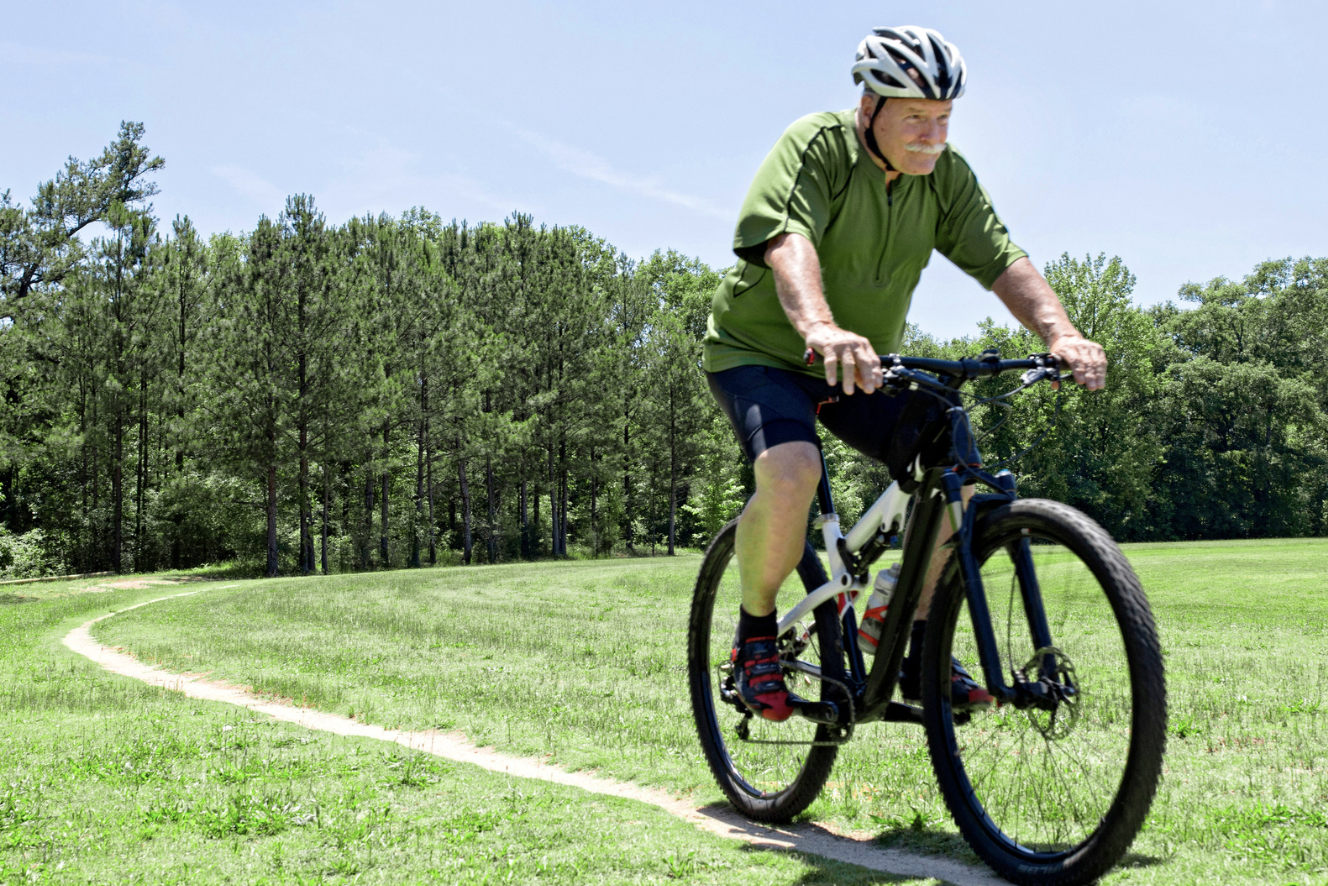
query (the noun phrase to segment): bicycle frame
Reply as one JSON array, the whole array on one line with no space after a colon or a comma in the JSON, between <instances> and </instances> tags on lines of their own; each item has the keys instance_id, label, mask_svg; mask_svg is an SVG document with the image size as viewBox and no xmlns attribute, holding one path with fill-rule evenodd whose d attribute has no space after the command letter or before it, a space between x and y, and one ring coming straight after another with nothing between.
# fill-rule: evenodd
<instances>
[{"instance_id":1,"label":"bicycle frame","mask_svg":"<svg viewBox=\"0 0 1328 886\"><path fill-rule=\"evenodd\" d=\"M955 467L913 471L916 493L907 493L895 481L845 535L831 499L828 473L822 458L822 477L818 494L820 514L815 521L821 531L831 571L828 577L809 543L797 570L809 592L780 619L778 632L781 637L821 605L841 595L842 627L856 722L877 720L918 721L916 709L890 701L909 639L913 615L919 603L945 511L959 530L946 546L954 553L945 576L957 569L966 594L987 688L999 702L1025 707L1039 702L1038 675L1012 686L1006 682L976 557L972 550L973 531L979 509L1016 500L1015 479L1008 470L992 475L975 465L957 462ZM888 549L890 536L906 528L902 564L873 665L868 673L858 642L855 609L843 603L867 587L870 565ZM1021 540L1012 552L1035 650L1053 647L1027 540ZM974 496L966 508L962 496L963 487L981 483L993 493ZM967 414L957 407L950 416L958 431L969 431ZM910 522L904 527L905 509L916 494L918 499ZM1049 655L1043 663L1044 673L1054 665Z\"/></svg>"}]
</instances>

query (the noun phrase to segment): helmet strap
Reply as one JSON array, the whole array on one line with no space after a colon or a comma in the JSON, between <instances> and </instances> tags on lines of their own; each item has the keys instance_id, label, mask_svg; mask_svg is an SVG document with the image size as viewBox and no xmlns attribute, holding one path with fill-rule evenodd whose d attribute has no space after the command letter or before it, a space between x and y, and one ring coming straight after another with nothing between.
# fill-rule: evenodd
<instances>
[{"instance_id":1,"label":"helmet strap","mask_svg":"<svg viewBox=\"0 0 1328 886\"><path fill-rule=\"evenodd\" d=\"M864 140L869 151L883 161L887 172L896 171L893 166L880 149L874 133L874 123L885 104L887 96L879 96L875 109L870 117Z\"/></svg>"}]
</instances>

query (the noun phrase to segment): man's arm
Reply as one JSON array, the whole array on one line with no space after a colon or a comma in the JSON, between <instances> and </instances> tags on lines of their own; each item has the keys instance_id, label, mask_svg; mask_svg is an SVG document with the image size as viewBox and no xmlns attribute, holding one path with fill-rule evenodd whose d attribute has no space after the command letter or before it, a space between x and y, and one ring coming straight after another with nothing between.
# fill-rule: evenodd
<instances>
[{"instance_id":1,"label":"man's arm","mask_svg":"<svg viewBox=\"0 0 1328 886\"><path fill-rule=\"evenodd\" d=\"M773 238L766 244L765 259L773 274L778 298L795 331L803 338L807 346L823 356L827 383L835 385L839 364L843 365L843 389L846 395L854 393L856 384L869 394L882 384L882 371L879 359L869 341L864 337L837 327L824 297L819 259L814 244L800 233L784 233Z\"/></svg>"},{"instance_id":2,"label":"man's arm","mask_svg":"<svg viewBox=\"0 0 1328 886\"><path fill-rule=\"evenodd\" d=\"M1101 389L1105 384L1106 360L1102 346L1085 339L1073 325L1058 298L1045 279L1027 258L1020 258L1007 268L992 285L992 289L1021 324L1042 338L1049 351L1061 358L1072 370L1075 381L1091 390Z\"/></svg>"}]
</instances>

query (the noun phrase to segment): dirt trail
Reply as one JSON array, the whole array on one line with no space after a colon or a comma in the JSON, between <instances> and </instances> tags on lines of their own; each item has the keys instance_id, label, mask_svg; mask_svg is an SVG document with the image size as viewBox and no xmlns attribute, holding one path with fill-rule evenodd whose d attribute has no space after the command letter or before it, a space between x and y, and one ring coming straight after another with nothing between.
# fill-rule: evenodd
<instances>
[{"instance_id":1,"label":"dirt trail","mask_svg":"<svg viewBox=\"0 0 1328 886\"><path fill-rule=\"evenodd\" d=\"M662 790L643 787L581 772L570 772L537 759L518 757L475 746L458 733L392 730L360 722L342 716L264 699L242 689L166 671L144 664L129 655L101 645L91 637L90 626L119 612L95 618L69 633L63 641L67 647L109 671L199 699L229 703L300 726L345 736L355 736L387 741L453 761L473 764L490 771L577 787L588 792L641 801L664 810L708 832L763 847L790 849L899 876L938 879L961 886L1005 883L987 871L944 858L917 855L878 846L868 840L843 837L815 824L773 828L754 824L726 809L699 808ZM118 612L200 592L194 591L146 601Z\"/></svg>"}]
</instances>

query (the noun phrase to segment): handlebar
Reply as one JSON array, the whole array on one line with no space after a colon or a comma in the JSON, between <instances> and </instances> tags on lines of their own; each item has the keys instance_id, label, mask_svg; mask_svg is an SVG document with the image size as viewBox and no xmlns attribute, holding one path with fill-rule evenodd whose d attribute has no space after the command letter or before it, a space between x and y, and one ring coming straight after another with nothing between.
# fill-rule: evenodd
<instances>
[{"instance_id":1,"label":"handlebar","mask_svg":"<svg viewBox=\"0 0 1328 886\"><path fill-rule=\"evenodd\" d=\"M884 393L890 394L906 389L932 389L932 393L947 390L954 448L960 466L979 467L981 463L966 408L950 398L967 381L994 377L1010 371L1025 370L1019 386L1007 392L977 400L978 404L1001 401L1044 380L1050 380L1059 392L1061 380L1069 380L1071 376L1061 374L1062 359L1051 353L1032 354L1022 359L1002 360L996 349L987 349L976 357L950 360L889 354L880 357L884 375ZM1053 421L1032 444L1021 452L1003 460L1000 464L1007 464L1020 458L1040 442L1051 429L1060 413L1060 397L1057 397ZM803 355L806 365L811 366L820 355L808 347Z\"/></svg>"},{"instance_id":2,"label":"handlebar","mask_svg":"<svg viewBox=\"0 0 1328 886\"><path fill-rule=\"evenodd\" d=\"M1021 382L1025 388L1044 379L1060 380L1060 359L1049 353L1031 355L1027 358L1002 360L995 351L985 351L979 357L956 360L903 356L891 353L880 358L888 380L913 381L919 380L911 370L918 370L942 376L947 387L956 387L966 381L997 376L1011 371L1026 370Z\"/></svg>"},{"instance_id":3,"label":"handlebar","mask_svg":"<svg viewBox=\"0 0 1328 886\"><path fill-rule=\"evenodd\" d=\"M1026 370L1022 378L1022 387L1028 387L1047 378L1055 382L1063 379L1060 373L1061 359L1052 353L1033 354L1026 358L1002 360L996 350L986 350L977 357L969 357L957 360L905 356L894 354L881 356L880 360L885 373L884 384L897 386L902 384L917 383L954 388L960 387L964 382L997 376L1011 371ZM808 348L804 356L807 364L811 365L821 356ZM919 376L918 372L932 373L939 378Z\"/></svg>"}]
</instances>

